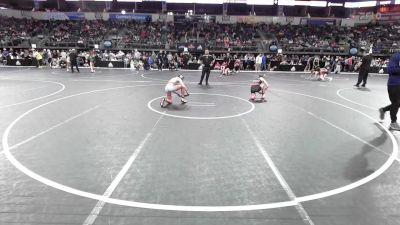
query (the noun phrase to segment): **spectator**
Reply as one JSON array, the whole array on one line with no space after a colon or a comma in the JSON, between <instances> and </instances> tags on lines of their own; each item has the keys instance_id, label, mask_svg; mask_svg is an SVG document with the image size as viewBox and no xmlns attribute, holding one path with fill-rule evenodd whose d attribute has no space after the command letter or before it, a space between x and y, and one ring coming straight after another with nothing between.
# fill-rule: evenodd
<instances>
[{"instance_id":1,"label":"spectator","mask_svg":"<svg viewBox=\"0 0 400 225\"><path fill-rule=\"evenodd\" d=\"M37 68L41 68L41 63L43 58L40 52L41 51L34 50L34 55L33 55L36 60L36 66Z\"/></svg>"},{"instance_id":2,"label":"spectator","mask_svg":"<svg viewBox=\"0 0 400 225\"><path fill-rule=\"evenodd\" d=\"M267 70L267 58L265 54L262 55L261 70L263 71Z\"/></svg>"},{"instance_id":3,"label":"spectator","mask_svg":"<svg viewBox=\"0 0 400 225\"><path fill-rule=\"evenodd\" d=\"M260 71L261 67L262 60L262 56L261 53L259 53L256 58L255 63L255 69L256 71Z\"/></svg>"}]
</instances>

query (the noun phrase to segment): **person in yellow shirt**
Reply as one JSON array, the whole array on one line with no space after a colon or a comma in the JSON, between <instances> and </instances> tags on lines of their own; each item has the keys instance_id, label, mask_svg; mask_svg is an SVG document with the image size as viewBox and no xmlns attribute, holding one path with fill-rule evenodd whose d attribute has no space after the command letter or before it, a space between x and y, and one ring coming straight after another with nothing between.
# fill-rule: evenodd
<instances>
[{"instance_id":1,"label":"person in yellow shirt","mask_svg":"<svg viewBox=\"0 0 400 225\"><path fill-rule=\"evenodd\" d=\"M33 55L36 60L36 67L39 68L40 68L41 62L43 58L40 52L38 51L34 51L34 55Z\"/></svg>"}]
</instances>

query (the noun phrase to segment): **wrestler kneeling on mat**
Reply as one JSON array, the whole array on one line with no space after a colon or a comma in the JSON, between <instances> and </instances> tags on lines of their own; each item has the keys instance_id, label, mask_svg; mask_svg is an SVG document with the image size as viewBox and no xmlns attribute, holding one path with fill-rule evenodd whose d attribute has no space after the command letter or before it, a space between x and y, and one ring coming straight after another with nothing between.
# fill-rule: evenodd
<instances>
[{"instance_id":1,"label":"wrestler kneeling on mat","mask_svg":"<svg viewBox=\"0 0 400 225\"><path fill-rule=\"evenodd\" d=\"M183 82L184 77L182 76L184 75L180 75L176 77L170 79L165 87L166 97L167 98L163 98L160 104L163 108L169 106L167 105L172 104L172 93L174 93L180 97L181 97L181 103L183 104L187 103L187 100L184 98L189 95L187 88Z\"/></svg>"},{"instance_id":2,"label":"wrestler kneeling on mat","mask_svg":"<svg viewBox=\"0 0 400 225\"><path fill-rule=\"evenodd\" d=\"M251 101L255 101L256 99L256 93L262 94L261 95L261 100L262 102L266 102L266 98L265 100L267 90L269 86L266 80L265 79L265 75L259 75L259 78L256 80L254 80L250 90L251 90L251 95L250 99Z\"/></svg>"},{"instance_id":3,"label":"wrestler kneeling on mat","mask_svg":"<svg viewBox=\"0 0 400 225\"><path fill-rule=\"evenodd\" d=\"M312 80L321 81L331 81L332 79L331 77L327 77L328 73L329 73L330 67L328 66L324 68L321 68L317 67L312 73L312 75L314 75L312 78Z\"/></svg>"}]
</instances>

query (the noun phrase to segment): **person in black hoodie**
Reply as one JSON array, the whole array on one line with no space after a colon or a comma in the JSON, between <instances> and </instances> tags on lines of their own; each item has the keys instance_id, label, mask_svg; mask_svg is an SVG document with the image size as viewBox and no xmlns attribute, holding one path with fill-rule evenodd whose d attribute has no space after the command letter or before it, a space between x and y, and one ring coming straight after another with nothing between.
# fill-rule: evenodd
<instances>
[{"instance_id":1,"label":"person in black hoodie","mask_svg":"<svg viewBox=\"0 0 400 225\"><path fill-rule=\"evenodd\" d=\"M390 111L391 123L389 128L393 130L400 130L400 126L397 122L397 115L400 104L400 52L398 52L393 55L390 59L387 67L389 75L387 84L387 88L389 97L391 104L385 107L383 107L379 109L380 117L381 120L384 120L385 114L385 112Z\"/></svg>"},{"instance_id":2,"label":"person in black hoodie","mask_svg":"<svg viewBox=\"0 0 400 225\"><path fill-rule=\"evenodd\" d=\"M80 73L78 66L78 56L75 49L72 49L71 53L69 54L71 67L71 72L74 73L74 66L75 66L79 74L79 71Z\"/></svg>"},{"instance_id":3,"label":"person in black hoodie","mask_svg":"<svg viewBox=\"0 0 400 225\"><path fill-rule=\"evenodd\" d=\"M369 72L372 59L372 54L366 52L366 50L363 46L361 49L361 53L363 54L362 63L360 67L358 79L357 83L353 86L355 86L358 88L360 84L361 84L362 87L365 87L367 82L368 74ZM362 85L361 83L362 82Z\"/></svg>"}]
</instances>

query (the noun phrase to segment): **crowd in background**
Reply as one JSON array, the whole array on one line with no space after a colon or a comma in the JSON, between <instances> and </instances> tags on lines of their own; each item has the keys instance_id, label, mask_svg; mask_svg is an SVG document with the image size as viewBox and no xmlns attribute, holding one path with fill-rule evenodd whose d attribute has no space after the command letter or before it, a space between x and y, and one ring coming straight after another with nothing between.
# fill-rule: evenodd
<instances>
[{"instance_id":1,"label":"crowd in background","mask_svg":"<svg viewBox=\"0 0 400 225\"><path fill-rule=\"evenodd\" d=\"M273 70L277 70L278 65L288 65L292 66L301 65L305 66L305 70L309 70L317 66L324 67L328 67L333 72L352 72L357 71L362 57L351 56L305 55L262 54L256 54L222 53L220 54L212 54L216 62L212 65L214 69L228 68L230 71L239 70L254 70L258 71ZM194 65L196 69L201 66L201 54L195 55L188 52L173 52L169 51L149 52L139 52L138 50L130 51L110 51L106 50L102 51L97 50L87 51L78 51L74 50L78 57L77 61L80 66L88 66L92 57L93 61L114 62L123 62L125 67L129 67L139 70L162 69L180 69L185 68L189 65ZM68 60L71 50L56 50L44 49L40 50L24 49L15 50L11 49L4 49L0 51L1 61L6 64L7 60L20 59L32 59L35 65L39 66L43 65L55 68L65 67ZM375 57L372 61L371 66L380 68L387 67L388 58Z\"/></svg>"},{"instance_id":2,"label":"crowd in background","mask_svg":"<svg viewBox=\"0 0 400 225\"><path fill-rule=\"evenodd\" d=\"M345 48L365 46L373 46L374 53L389 54L399 49L398 42L400 35L400 26L391 24L384 25L374 24L352 27L330 26L305 26L262 24L264 23L250 24L240 23L230 24L182 22L169 23L157 22L113 21L93 20L67 21L19 19L1 17L2 23L0 30L0 42L3 47L12 46L16 47L24 43L37 43L49 47L87 47L96 44L102 44L106 40L110 41L112 48L125 49L143 48L164 49L177 49L182 42L188 45L199 46L203 49L239 50L251 46L256 46L255 50L265 51L270 45L274 45L286 52L325 52L343 52Z\"/></svg>"}]
</instances>

